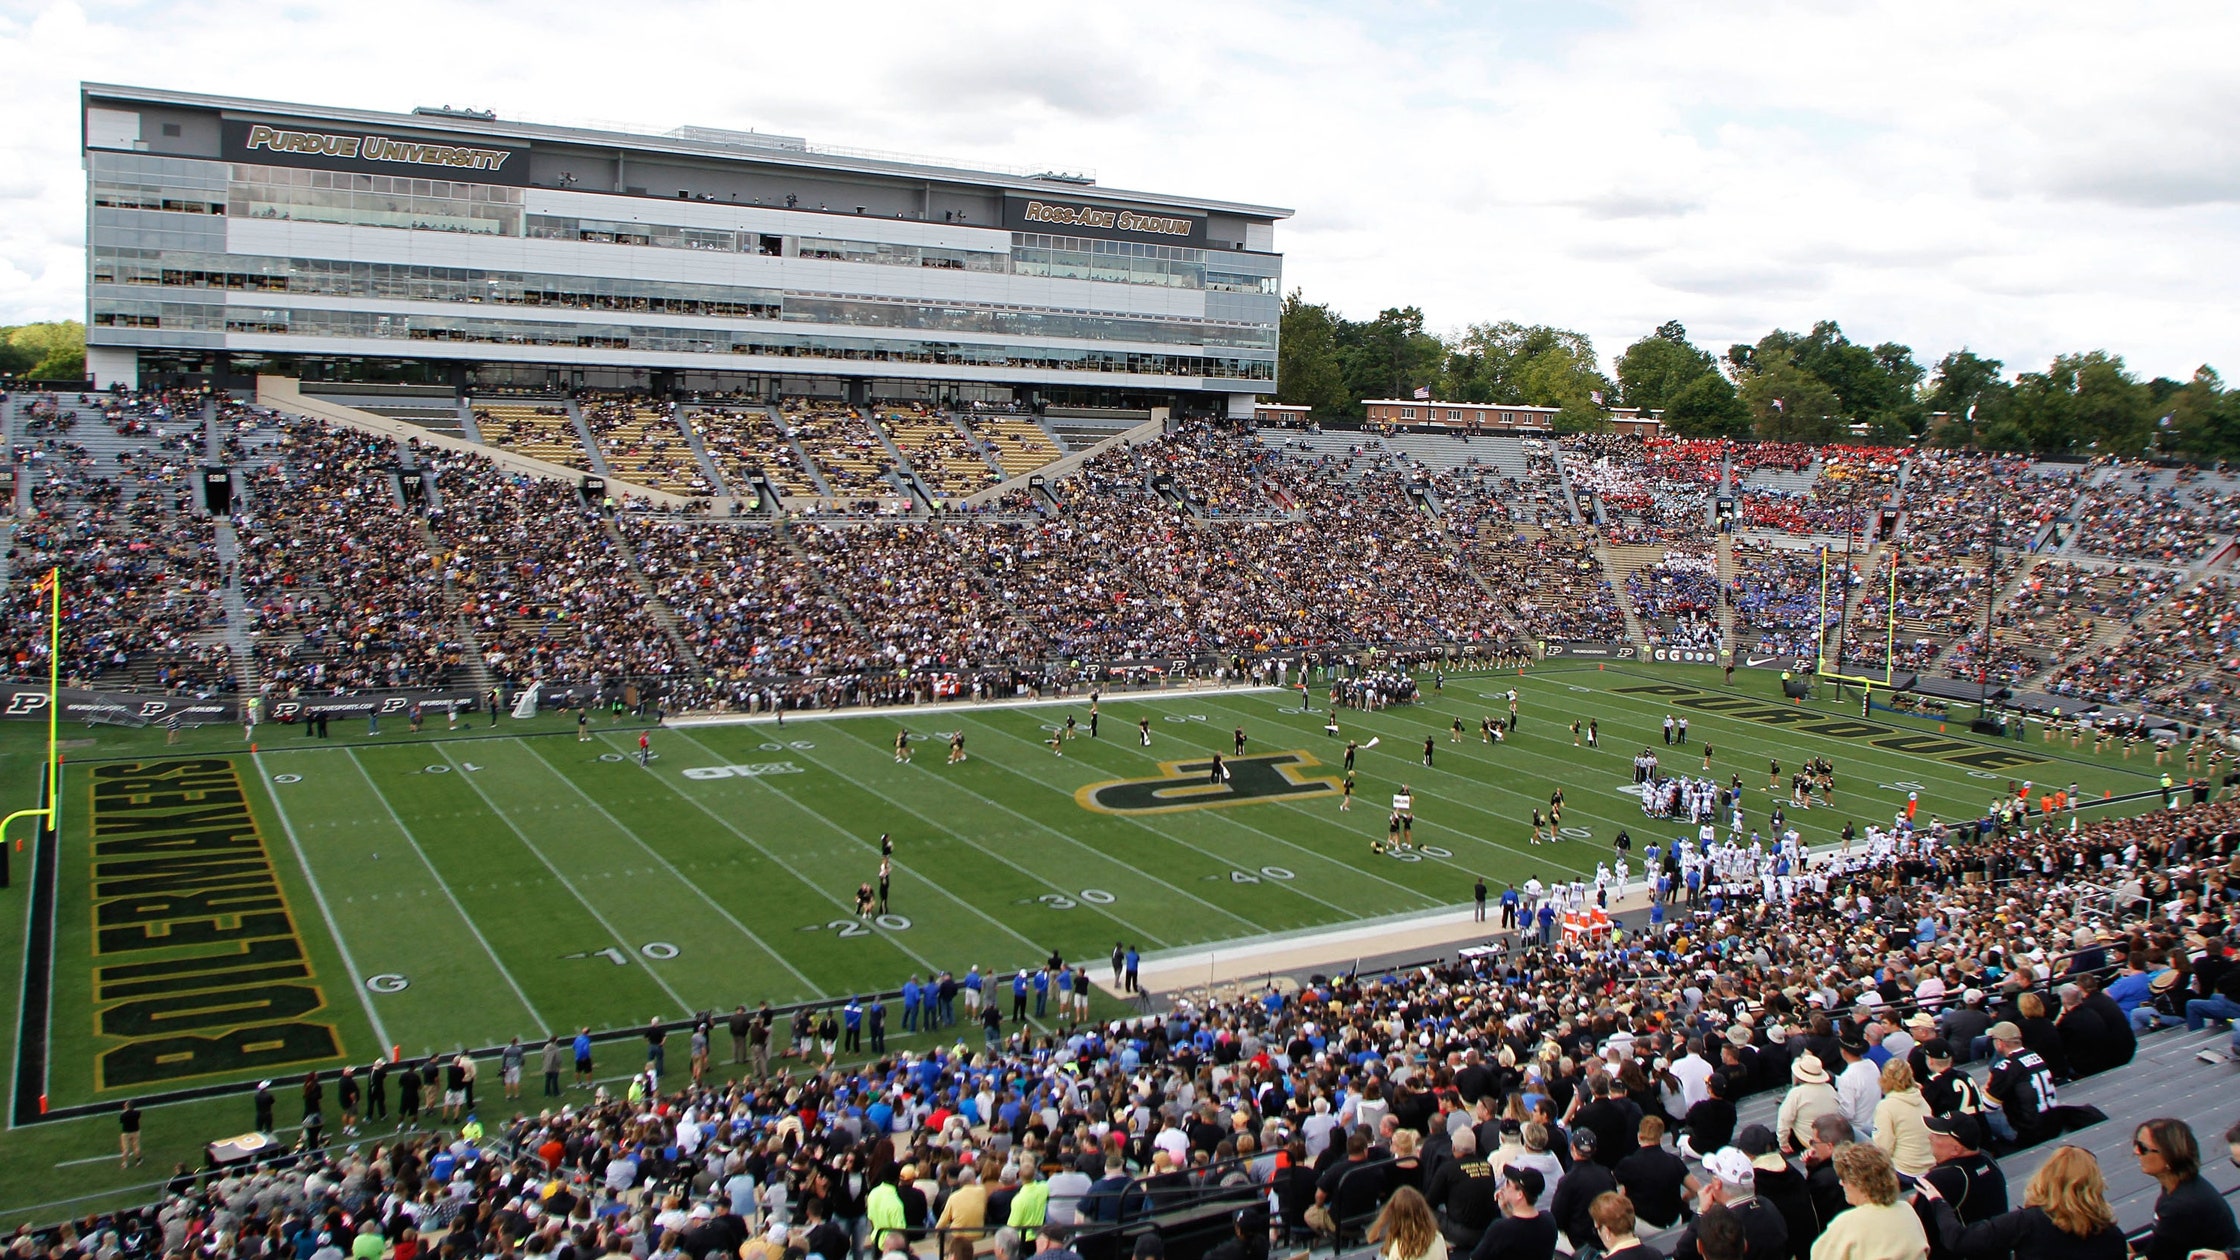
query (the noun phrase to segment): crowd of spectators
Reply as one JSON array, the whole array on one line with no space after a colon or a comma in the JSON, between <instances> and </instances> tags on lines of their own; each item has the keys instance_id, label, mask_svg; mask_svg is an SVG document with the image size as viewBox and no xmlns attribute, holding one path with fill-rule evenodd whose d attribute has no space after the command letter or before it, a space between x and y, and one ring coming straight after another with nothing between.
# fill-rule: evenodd
<instances>
[{"instance_id":1,"label":"crowd of spectators","mask_svg":"<svg viewBox=\"0 0 2240 1260\"><path fill-rule=\"evenodd\" d=\"M2233 713L2232 702L2240 692L2240 603L2236 603L2236 584L2228 575L2203 579L2147 608L2121 643L2111 651L2088 651L2065 660L2048 678L2045 690L2058 695L2108 700L2121 704L2141 703L2206 720L2225 720Z\"/></svg>"},{"instance_id":2,"label":"crowd of spectators","mask_svg":"<svg viewBox=\"0 0 2240 1260\"><path fill-rule=\"evenodd\" d=\"M222 454L243 473L237 566L222 572L211 523L190 511L189 473L203 451L202 395L116 394L14 401L17 465L37 514L15 527L9 600L26 605L29 574L61 557L99 597L72 611L66 662L74 679L204 690L231 684L227 583L239 586L242 624L267 691L440 685L479 659L501 682L570 684L652 675L749 694L818 681L919 671L1013 687L1057 662L1172 659L1269 650L1622 639L1627 621L1604 554L1647 521L1666 556L1626 575L1623 590L1659 642L1707 643L1731 598L1743 650L1806 654L1817 636L1817 556L1738 537L1733 580L1720 583L1698 512L1726 469L1817 472L1810 489L1783 500L1747 489L1743 503L1781 501L1804 531L1889 498L1909 457L1897 666L2024 681L2051 667L2055 693L2189 708L2222 705L2230 695L2234 644L2219 582L2176 593L2179 578L2154 564L2100 574L2048 560L2002 611L1988 657L1980 623L1991 518L1999 519L2002 583L2092 470L2050 472L2010 457L1604 438L1528 440L1494 462L1440 464L1378 444L1270 435L1201 420L1095 458L1044 498L1023 491L970 513L728 521L625 507L611 523L566 485L502 472L486 460L222 405ZM747 408L694 415L726 476L760 466L786 486L809 487L771 413ZM866 462L879 435L860 415L799 405L797 422L828 463ZM2207 473L2119 470L2115 484L2222 512L2222 481ZM1885 600L1878 568L1847 619L1845 660L1881 665ZM588 400L603 439L672 419L629 400ZM1558 461L1584 496L1632 511L1610 526L1572 521ZM16 678L43 672L30 620L19 615L9 649ZM2097 656L2113 617L2136 621L2117 653ZM424 469L433 475L425 503L402 497ZM1686 495L1685 528L1660 512Z\"/></svg>"},{"instance_id":3,"label":"crowd of spectators","mask_svg":"<svg viewBox=\"0 0 2240 1260\"><path fill-rule=\"evenodd\" d=\"M452 621L434 545L420 518L402 507L394 471L413 456L389 439L317 421L270 415L245 415L228 428L249 459L242 501L234 518L239 592L256 658L259 687L271 697L365 689L441 687L463 660L464 646ZM408 476L420 479L416 462Z\"/></svg>"},{"instance_id":4,"label":"crowd of spectators","mask_svg":"<svg viewBox=\"0 0 2240 1260\"><path fill-rule=\"evenodd\" d=\"M875 426L854 409L793 399L785 405L785 425L823 477L830 495L841 498L893 498L902 492L886 478L895 462Z\"/></svg>"},{"instance_id":5,"label":"crowd of spectators","mask_svg":"<svg viewBox=\"0 0 2240 1260\"><path fill-rule=\"evenodd\" d=\"M574 486L506 472L482 457L447 452L435 459L443 507L428 520L441 552L442 575L460 614L472 628L486 664L496 676L520 682L570 683L689 675L677 643L663 626L629 562L628 551Z\"/></svg>"},{"instance_id":6,"label":"crowd of spectators","mask_svg":"<svg viewBox=\"0 0 2240 1260\"><path fill-rule=\"evenodd\" d=\"M1985 567L1989 559L1995 522L2001 580L2021 563L2047 523L2064 514L2075 499L2081 472L2069 466L2057 466L2049 473L2022 457L1930 450L1918 452L1909 471L1904 499L1906 549L1918 562Z\"/></svg>"},{"instance_id":7,"label":"crowd of spectators","mask_svg":"<svg viewBox=\"0 0 2240 1260\"><path fill-rule=\"evenodd\" d=\"M703 498L715 495L715 486L706 475L678 423L676 403L593 394L580 399L579 408L611 476L624 481L683 496Z\"/></svg>"},{"instance_id":8,"label":"crowd of spectators","mask_svg":"<svg viewBox=\"0 0 2240 1260\"><path fill-rule=\"evenodd\" d=\"M2005 796L1982 825L1922 832L1815 858L1773 897L1714 882L1652 931L1542 941L1536 932L1501 936L1499 948L1407 973L1344 975L1101 1023L1060 1015L1039 1020L946 974L907 979L897 1022L880 998L791 1015L740 1005L695 1018L689 1060L656 1034L598 1049L608 1085L590 1085L592 1047L534 1033L519 1058L546 1081L535 1103L484 1098L458 1126L420 1106L422 1064L384 1068L401 1110L365 1114L366 1137L331 1147L319 1122L269 1164L176 1176L158 1204L17 1235L11 1254L63 1260L190 1254L217 1260L630 1256L637 1260L848 1260L856 1256L1068 1255L1093 1230L1170 1225L1209 1206L1236 1241L1222 1260L1262 1260L1277 1243L1365 1236L1396 1260L1475 1250L1490 1260L1551 1260L1559 1236L1625 1258L1652 1229L1675 1256L1926 1259L1937 1237L1964 1255L2006 1253L1970 1239L2052 1227L2097 1236L2117 1227L2091 1155L2060 1150L2027 1191L2008 1186L1994 1158L2100 1118L2059 1098L2069 1082L2126 1069L2153 1028L2234 1018L2236 899L2228 880L2240 810L2229 802L2079 826L2019 821ZM2174 1260L2239 1241L2229 1209L2199 1178L2199 1137L2182 1120L2149 1120L2134 1131L2135 1158L2162 1191L2140 1255ZM1773 1124L1740 1124L1738 1102L1777 1093ZM442 1064L445 1091L496 1077ZM904 1051L885 1046L886 1030L939 1034ZM1040 973L1084 982L1089 968L1054 958ZM304 1083L305 1118L320 1114L325 1083ZM2021 1249L2022 1256L2122 1254L2116 1251Z\"/></svg>"},{"instance_id":9,"label":"crowd of spectators","mask_svg":"<svg viewBox=\"0 0 2240 1260\"><path fill-rule=\"evenodd\" d=\"M1722 476L1725 452L1724 443L1656 439L1645 442L1605 435L1564 438L1563 455L1569 483L1585 509L1599 502L1601 520L1612 542L1628 544L1688 544L1709 538L1711 506Z\"/></svg>"},{"instance_id":10,"label":"crowd of spectators","mask_svg":"<svg viewBox=\"0 0 2240 1260\"><path fill-rule=\"evenodd\" d=\"M1597 556L1598 535L1592 527L1551 522L1530 535L1523 531L1474 538L1469 554L1472 566L1494 594L1494 607L1533 640L1620 641L1625 637L1625 619L1614 588Z\"/></svg>"},{"instance_id":11,"label":"crowd of spectators","mask_svg":"<svg viewBox=\"0 0 2240 1260\"><path fill-rule=\"evenodd\" d=\"M1835 625L1846 594L1844 584L1845 571L1840 561L1825 568L1828 585L1826 617L1821 610L1824 569L1821 551L1750 539L1738 539L1734 544L1734 576L1729 587L1740 648L1750 651L1804 657L1816 654L1824 630Z\"/></svg>"},{"instance_id":12,"label":"crowd of spectators","mask_svg":"<svg viewBox=\"0 0 2240 1260\"><path fill-rule=\"evenodd\" d=\"M1717 638L1723 598L1716 555L1700 550L1667 550L1658 561L1627 574L1625 589L1653 644L1699 646L1710 644Z\"/></svg>"},{"instance_id":13,"label":"crowd of spectators","mask_svg":"<svg viewBox=\"0 0 2240 1260\"><path fill-rule=\"evenodd\" d=\"M205 397L200 391L147 391L68 396L50 394L14 399L27 436L11 445L11 465L31 508L16 520L8 546L5 634L0 640L10 681L45 682L49 672L49 602L35 582L59 566L65 588L60 673L66 685L120 687L198 694L233 689L236 665L225 637L224 581L210 520L191 514L192 474L206 449Z\"/></svg>"},{"instance_id":14,"label":"crowd of spectators","mask_svg":"<svg viewBox=\"0 0 2240 1260\"><path fill-rule=\"evenodd\" d=\"M2240 495L2220 473L2212 482L2206 473L2174 480L2165 470L2128 470L2120 467L2102 483L2087 490L2076 515L2080 535L2075 546L2086 553L2186 566L2204 558L2213 546L2240 532Z\"/></svg>"}]
</instances>

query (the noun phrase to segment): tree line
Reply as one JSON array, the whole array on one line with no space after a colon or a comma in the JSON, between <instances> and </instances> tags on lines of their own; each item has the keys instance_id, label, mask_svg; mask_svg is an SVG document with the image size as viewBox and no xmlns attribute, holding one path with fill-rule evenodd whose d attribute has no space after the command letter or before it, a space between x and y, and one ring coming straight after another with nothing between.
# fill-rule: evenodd
<instances>
[{"instance_id":1,"label":"tree line","mask_svg":"<svg viewBox=\"0 0 2240 1260\"><path fill-rule=\"evenodd\" d=\"M1862 432L1867 440L2074 455L2149 454L2205 460L2240 457L2240 390L2226 390L2214 368L2203 364L2188 380L2138 379L2119 356L2101 350L2057 356L2044 370L2007 372L2005 363L1962 348L1925 367L1903 343L1853 343L1834 320L1819 321L1805 334L1776 328L1754 343L1734 343L1720 356L1694 343L1680 321L1668 321L1627 346L1606 374L1587 335L1543 325L1473 324L1454 337L1429 332L1419 307L1388 308L1369 321L1351 320L1293 290L1282 314L1278 402L1310 406L1319 416L1360 417L1364 399L1408 399L1420 387L1439 400L1552 407L1559 432L1607 429L1613 407L1662 411L1666 429L1677 436L1820 442L1844 440Z\"/></svg>"},{"instance_id":2,"label":"tree line","mask_svg":"<svg viewBox=\"0 0 2240 1260\"><path fill-rule=\"evenodd\" d=\"M79 321L67 320L0 327L0 379L47 381L79 381L85 376L85 328Z\"/></svg>"}]
</instances>

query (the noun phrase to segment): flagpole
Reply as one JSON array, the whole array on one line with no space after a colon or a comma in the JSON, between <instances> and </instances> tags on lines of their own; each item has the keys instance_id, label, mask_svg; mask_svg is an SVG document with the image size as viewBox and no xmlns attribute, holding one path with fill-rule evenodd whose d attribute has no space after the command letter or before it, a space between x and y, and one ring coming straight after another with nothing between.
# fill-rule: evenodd
<instances>
[{"instance_id":1,"label":"flagpole","mask_svg":"<svg viewBox=\"0 0 2240 1260\"><path fill-rule=\"evenodd\" d=\"M0 837L4 837L6 827L20 817L45 818L49 832L59 832L60 800L58 741L59 707L59 650L61 595L60 569L58 565L51 568L48 577L34 587L35 592L42 587L51 588L49 691L48 695L49 733L45 787L47 802L43 807L20 809L0 818Z\"/></svg>"}]
</instances>

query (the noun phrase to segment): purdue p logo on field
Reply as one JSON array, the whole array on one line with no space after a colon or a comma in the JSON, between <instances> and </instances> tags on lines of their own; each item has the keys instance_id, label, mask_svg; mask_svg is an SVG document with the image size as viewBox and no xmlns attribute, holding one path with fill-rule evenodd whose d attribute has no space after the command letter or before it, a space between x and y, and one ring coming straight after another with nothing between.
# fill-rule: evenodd
<instances>
[{"instance_id":1,"label":"purdue p logo on field","mask_svg":"<svg viewBox=\"0 0 2240 1260\"><path fill-rule=\"evenodd\" d=\"M1208 782L1213 760L1210 756L1162 763L1158 777L1112 780L1083 787L1074 794L1078 804L1091 811L1130 814L1159 813L1226 807L1271 801L1337 795L1341 789L1337 777L1305 776L1299 770L1323 764L1307 751L1293 750L1225 759L1223 764L1229 775L1221 782Z\"/></svg>"}]
</instances>

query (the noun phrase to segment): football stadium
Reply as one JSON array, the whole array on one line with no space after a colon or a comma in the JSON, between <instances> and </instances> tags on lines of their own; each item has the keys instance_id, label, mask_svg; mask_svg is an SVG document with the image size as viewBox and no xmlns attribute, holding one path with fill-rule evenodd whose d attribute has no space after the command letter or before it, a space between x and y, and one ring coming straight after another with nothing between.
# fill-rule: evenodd
<instances>
[{"instance_id":1,"label":"football stadium","mask_svg":"<svg viewBox=\"0 0 2240 1260\"><path fill-rule=\"evenodd\" d=\"M7 381L2 721L0 1218L16 1256L756 1260L1289 1257L1694 1260L2220 1255L2235 1245L2240 1129L2222 1093L2240 1049L2228 882L2240 828L2230 717L2240 474L2181 445L1997 444L1916 365L1904 402L1807 430L1763 381L1851 347L1835 331L1731 356L1687 390L1534 399L1431 373L1337 404L1285 401L1284 207L1106 188L1080 172L959 165L701 126L655 134L533 123L452 107L396 113L85 84L85 379Z\"/></svg>"}]
</instances>

